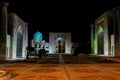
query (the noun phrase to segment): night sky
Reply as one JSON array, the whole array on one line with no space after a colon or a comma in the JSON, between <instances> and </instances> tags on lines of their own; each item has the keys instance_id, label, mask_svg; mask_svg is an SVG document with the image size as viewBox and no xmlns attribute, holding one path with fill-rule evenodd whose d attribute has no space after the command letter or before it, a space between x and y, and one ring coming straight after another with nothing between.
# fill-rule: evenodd
<instances>
[{"instance_id":1,"label":"night sky","mask_svg":"<svg viewBox=\"0 0 120 80\"><path fill-rule=\"evenodd\" d=\"M40 31L43 35L43 40L44 38L47 42L49 37L49 32L72 32L72 41L86 41L90 40L90 24L94 23L94 20L100 16L101 14L107 10L113 8L111 7L116 7L120 6L120 1L118 0L93 0L88 2L88 0L66 1L57 0L55 1L33 0L2 0L9 2L8 11L8 13L14 12L15 13L23 20L29 24L28 26L29 40L32 38L33 38L33 34L37 31Z\"/></svg>"}]
</instances>

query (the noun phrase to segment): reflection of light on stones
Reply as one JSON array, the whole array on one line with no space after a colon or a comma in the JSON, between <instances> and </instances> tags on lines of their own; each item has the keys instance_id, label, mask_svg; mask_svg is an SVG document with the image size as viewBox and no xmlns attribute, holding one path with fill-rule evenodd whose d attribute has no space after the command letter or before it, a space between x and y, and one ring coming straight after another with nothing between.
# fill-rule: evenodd
<instances>
[{"instance_id":1,"label":"reflection of light on stones","mask_svg":"<svg viewBox=\"0 0 120 80\"><path fill-rule=\"evenodd\" d=\"M115 69L115 71L120 72L120 69Z\"/></svg>"},{"instance_id":2,"label":"reflection of light on stones","mask_svg":"<svg viewBox=\"0 0 120 80\"><path fill-rule=\"evenodd\" d=\"M120 66L118 65L102 65L102 67L113 68L119 68Z\"/></svg>"},{"instance_id":3,"label":"reflection of light on stones","mask_svg":"<svg viewBox=\"0 0 120 80\"><path fill-rule=\"evenodd\" d=\"M37 80L57 80L57 77L53 76L37 76Z\"/></svg>"},{"instance_id":4,"label":"reflection of light on stones","mask_svg":"<svg viewBox=\"0 0 120 80\"><path fill-rule=\"evenodd\" d=\"M48 64L44 65L40 65L40 67L58 67L58 65L55 65Z\"/></svg>"},{"instance_id":5,"label":"reflection of light on stones","mask_svg":"<svg viewBox=\"0 0 120 80\"><path fill-rule=\"evenodd\" d=\"M44 69L35 69L30 71L40 73L44 72Z\"/></svg>"},{"instance_id":6,"label":"reflection of light on stones","mask_svg":"<svg viewBox=\"0 0 120 80\"><path fill-rule=\"evenodd\" d=\"M8 72L1 70L0 71L0 80L10 80L10 74Z\"/></svg>"},{"instance_id":7,"label":"reflection of light on stones","mask_svg":"<svg viewBox=\"0 0 120 80\"><path fill-rule=\"evenodd\" d=\"M57 77L53 76L42 76L38 75L40 76L29 76L24 78L23 80L57 80Z\"/></svg>"},{"instance_id":8,"label":"reflection of light on stones","mask_svg":"<svg viewBox=\"0 0 120 80\"><path fill-rule=\"evenodd\" d=\"M77 72L78 74L79 72L86 73L95 73L99 72L99 70L91 69L74 69L73 71Z\"/></svg>"},{"instance_id":9,"label":"reflection of light on stones","mask_svg":"<svg viewBox=\"0 0 120 80\"><path fill-rule=\"evenodd\" d=\"M1 70L6 70L4 71L12 72L16 70L12 68L4 68Z\"/></svg>"},{"instance_id":10,"label":"reflection of light on stones","mask_svg":"<svg viewBox=\"0 0 120 80\"><path fill-rule=\"evenodd\" d=\"M7 65L4 67L25 67L27 65L17 64L18 65L14 64L12 65Z\"/></svg>"},{"instance_id":11,"label":"reflection of light on stones","mask_svg":"<svg viewBox=\"0 0 120 80\"><path fill-rule=\"evenodd\" d=\"M116 78L108 76L90 76L86 77L80 77L81 80L118 80Z\"/></svg>"},{"instance_id":12,"label":"reflection of light on stones","mask_svg":"<svg viewBox=\"0 0 120 80\"><path fill-rule=\"evenodd\" d=\"M44 72L49 73L59 71L55 69L35 69L30 71L33 71L31 72L43 73Z\"/></svg>"},{"instance_id":13,"label":"reflection of light on stones","mask_svg":"<svg viewBox=\"0 0 120 80\"><path fill-rule=\"evenodd\" d=\"M6 75L7 73L5 71L1 70L0 71L0 77Z\"/></svg>"},{"instance_id":14,"label":"reflection of light on stones","mask_svg":"<svg viewBox=\"0 0 120 80\"><path fill-rule=\"evenodd\" d=\"M58 65L54 64L51 65L51 63L49 64L50 63L46 64L36 65L36 67L61 67L61 65L57 64Z\"/></svg>"},{"instance_id":15,"label":"reflection of light on stones","mask_svg":"<svg viewBox=\"0 0 120 80\"><path fill-rule=\"evenodd\" d=\"M23 79L24 80L36 80L38 79L34 76L29 76Z\"/></svg>"},{"instance_id":16,"label":"reflection of light on stones","mask_svg":"<svg viewBox=\"0 0 120 80\"><path fill-rule=\"evenodd\" d=\"M54 69L46 69L45 73L46 71L48 73L52 72L56 72L58 70Z\"/></svg>"},{"instance_id":17,"label":"reflection of light on stones","mask_svg":"<svg viewBox=\"0 0 120 80\"><path fill-rule=\"evenodd\" d=\"M13 69L8 69L9 72L15 71L15 69L11 68Z\"/></svg>"},{"instance_id":18,"label":"reflection of light on stones","mask_svg":"<svg viewBox=\"0 0 120 80\"><path fill-rule=\"evenodd\" d=\"M85 67L90 67L86 65L67 65L67 67L78 67L76 68Z\"/></svg>"}]
</instances>

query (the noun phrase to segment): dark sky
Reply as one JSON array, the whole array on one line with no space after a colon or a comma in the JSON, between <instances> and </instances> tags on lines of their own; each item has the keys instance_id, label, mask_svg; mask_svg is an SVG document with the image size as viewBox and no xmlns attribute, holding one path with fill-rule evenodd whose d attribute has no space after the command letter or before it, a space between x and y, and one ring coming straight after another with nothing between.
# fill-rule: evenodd
<instances>
[{"instance_id":1,"label":"dark sky","mask_svg":"<svg viewBox=\"0 0 120 80\"><path fill-rule=\"evenodd\" d=\"M12 12L16 13L19 17L29 24L28 26L29 36L30 40L32 38L34 33L39 30L43 35L43 40L44 38L47 42L48 40L49 34L47 33L52 32L72 32L72 40L75 41L85 41L90 39L90 24L94 23L94 20L98 17L104 12L107 10L113 8L111 7L116 7L120 6L120 1L118 0L82 0L84 1L80 0L72 1L71 0L67 1L63 0L64 1L58 0L51 1L37 0L3 0L9 2L8 11L9 13Z\"/></svg>"}]
</instances>

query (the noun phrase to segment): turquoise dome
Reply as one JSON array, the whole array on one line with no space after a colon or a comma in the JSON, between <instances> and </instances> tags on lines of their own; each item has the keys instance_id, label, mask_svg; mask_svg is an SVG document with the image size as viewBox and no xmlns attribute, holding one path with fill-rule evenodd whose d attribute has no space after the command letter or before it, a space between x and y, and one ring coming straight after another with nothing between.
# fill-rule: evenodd
<instances>
[{"instance_id":1,"label":"turquoise dome","mask_svg":"<svg viewBox=\"0 0 120 80\"><path fill-rule=\"evenodd\" d=\"M37 40L42 40L42 32L41 34L38 30L34 35L34 39Z\"/></svg>"}]
</instances>

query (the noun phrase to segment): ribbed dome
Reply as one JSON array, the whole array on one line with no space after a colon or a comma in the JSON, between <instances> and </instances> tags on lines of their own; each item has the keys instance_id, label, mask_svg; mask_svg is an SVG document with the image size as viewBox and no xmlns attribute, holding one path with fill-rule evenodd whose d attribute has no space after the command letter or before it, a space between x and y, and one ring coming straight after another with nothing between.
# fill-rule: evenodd
<instances>
[{"instance_id":1,"label":"ribbed dome","mask_svg":"<svg viewBox=\"0 0 120 80\"><path fill-rule=\"evenodd\" d=\"M34 35L34 39L37 40L35 39L39 40L42 40L42 32L41 34L38 30Z\"/></svg>"}]
</instances>

